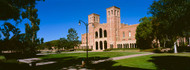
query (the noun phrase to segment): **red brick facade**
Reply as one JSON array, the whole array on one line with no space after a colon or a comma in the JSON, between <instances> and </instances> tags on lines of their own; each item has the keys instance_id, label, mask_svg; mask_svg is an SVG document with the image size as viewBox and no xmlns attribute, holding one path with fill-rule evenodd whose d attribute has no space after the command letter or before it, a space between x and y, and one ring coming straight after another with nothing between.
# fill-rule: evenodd
<instances>
[{"instance_id":1,"label":"red brick facade","mask_svg":"<svg viewBox=\"0 0 190 70\"><path fill-rule=\"evenodd\" d=\"M114 6L106 9L107 17L107 23L100 24L100 16L97 14L92 14L88 15L89 30L88 37L88 45L90 49L97 50L102 50L112 48L136 48L136 41L135 37L136 29L138 25L138 24L131 25L123 24L121 23L120 14L120 8ZM84 49L86 46L86 34L82 34L82 43L79 48L82 49Z\"/></svg>"}]
</instances>

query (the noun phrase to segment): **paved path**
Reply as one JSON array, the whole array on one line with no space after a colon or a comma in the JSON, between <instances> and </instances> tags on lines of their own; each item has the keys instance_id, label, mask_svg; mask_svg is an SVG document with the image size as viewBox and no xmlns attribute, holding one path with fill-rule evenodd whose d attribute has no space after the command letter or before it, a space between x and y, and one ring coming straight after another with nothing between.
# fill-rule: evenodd
<instances>
[{"instance_id":1,"label":"paved path","mask_svg":"<svg viewBox=\"0 0 190 70\"><path fill-rule=\"evenodd\" d=\"M63 53L86 53L86 51L72 51L70 52L60 52ZM42 55L55 54L61 54L59 53L51 52L53 53L39 53L35 55ZM101 51L87 51L90 52L103 52ZM110 50L109 52L111 52Z\"/></svg>"},{"instance_id":2,"label":"paved path","mask_svg":"<svg viewBox=\"0 0 190 70\"><path fill-rule=\"evenodd\" d=\"M154 54L155 53L147 53L143 54L137 54L124 56L117 57L113 57L108 59L100 60L92 62L94 64L95 64L107 61L112 60L117 60L129 58L133 57L142 56Z\"/></svg>"}]
</instances>

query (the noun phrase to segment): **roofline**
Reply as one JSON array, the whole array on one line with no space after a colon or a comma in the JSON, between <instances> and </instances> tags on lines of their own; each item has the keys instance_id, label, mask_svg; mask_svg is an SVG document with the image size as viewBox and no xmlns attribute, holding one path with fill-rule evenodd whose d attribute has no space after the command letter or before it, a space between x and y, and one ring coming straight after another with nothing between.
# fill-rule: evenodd
<instances>
[{"instance_id":1,"label":"roofline","mask_svg":"<svg viewBox=\"0 0 190 70\"><path fill-rule=\"evenodd\" d=\"M105 9L108 9L113 7L119 9L121 8L114 6L113 6Z\"/></svg>"},{"instance_id":2,"label":"roofline","mask_svg":"<svg viewBox=\"0 0 190 70\"><path fill-rule=\"evenodd\" d=\"M89 14L88 16L90 15L94 15L101 16L95 13L91 13L93 14Z\"/></svg>"}]
</instances>

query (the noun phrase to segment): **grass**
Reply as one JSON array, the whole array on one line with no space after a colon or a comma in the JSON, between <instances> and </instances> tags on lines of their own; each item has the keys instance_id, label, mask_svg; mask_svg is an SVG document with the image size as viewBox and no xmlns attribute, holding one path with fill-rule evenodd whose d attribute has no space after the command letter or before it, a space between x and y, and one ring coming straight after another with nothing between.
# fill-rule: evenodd
<instances>
[{"instance_id":1,"label":"grass","mask_svg":"<svg viewBox=\"0 0 190 70\"><path fill-rule=\"evenodd\" d=\"M136 54L140 54L145 53L147 52L89 52L89 55L88 53L89 57L115 57L129 55ZM70 57L77 57L78 58L82 57L86 57L86 53L63 53L61 54L52 54L45 56L39 58L45 59L54 58Z\"/></svg>"},{"instance_id":2,"label":"grass","mask_svg":"<svg viewBox=\"0 0 190 70\"><path fill-rule=\"evenodd\" d=\"M42 58L44 60L41 62L45 61L56 61L56 63L52 64L39 66L35 67L32 67L28 66L28 64L21 63L17 62L17 59L19 58L14 58L12 57L8 59L7 59L4 61L0 62L0 70L10 70L15 69L22 70L26 69L33 70L58 70L64 67L68 68L68 67L72 66L81 65L82 60L85 60L86 58L86 52L82 52L84 53L69 53L53 54L47 55L38 57L38 58ZM89 59L90 61L94 61L102 59L107 59L113 57L122 56L129 55L138 54L147 53L145 52L89 52ZM0 58L3 58L4 60L4 56L1 56ZM5 59L7 57L6 55ZM42 61L38 61L40 62Z\"/></svg>"},{"instance_id":3,"label":"grass","mask_svg":"<svg viewBox=\"0 0 190 70\"><path fill-rule=\"evenodd\" d=\"M123 48L119 49L110 49L113 51L119 51L132 52L140 52L140 49L136 48Z\"/></svg>"},{"instance_id":4,"label":"grass","mask_svg":"<svg viewBox=\"0 0 190 70\"><path fill-rule=\"evenodd\" d=\"M5 60L5 57L0 55L0 61Z\"/></svg>"},{"instance_id":5,"label":"grass","mask_svg":"<svg viewBox=\"0 0 190 70\"><path fill-rule=\"evenodd\" d=\"M188 66L190 63L189 64L190 60L190 53L180 53L176 54L170 53L163 53L161 54L156 54L144 56L135 57L126 59L118 60L117 60L115 64L112 65L115 66L119 66L132 67L144 69L156 69L161 70L159 69L164 70L190 70L189 66Z\"/></svg>"},{"instance_id":6,"label":"grass","mask_svg":"<svg viewBox=\"0 0 190 70\"><path fill-rule=\"evenodd\" d=\"M190 64L190 53L180 53L176 54L170 53L163 53L159 54L156 54L144 56L135 57L131 58L113 61L108 61L96 64L89 64L88 68L90 69L97 70L137 70L147 69L160 70L190 70L189 66ZM45 61L56 61L56 63L52 64L39 66L35 67L30 67L26 64L16 62L16 59L9 59L3 62L0 62L0 70L10 70L14 69L23 70L27 69L30 70L59 70L63 68L71 68L69 67L75 68L79 68L75 66L77 65L81 65L82 59L83 61L86 57L86 53L82 52L84 53L69 53L53 54L42 56L37 58L41 58ZM94 61L104 59L108 59L108 58L121 56L146 53L148 52L133 52L119 51L121 52L116 51L112 51L110 52L89 52L89 59L90 61ZM0 56L0 59L4 59L5 58L4 56Z\"/></svg>"}]
</instances>

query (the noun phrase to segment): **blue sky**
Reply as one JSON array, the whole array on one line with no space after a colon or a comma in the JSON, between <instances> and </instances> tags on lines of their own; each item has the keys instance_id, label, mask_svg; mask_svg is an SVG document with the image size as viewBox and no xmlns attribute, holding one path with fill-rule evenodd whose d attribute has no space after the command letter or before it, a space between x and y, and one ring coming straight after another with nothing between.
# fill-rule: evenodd
<instances>
[{"instance_id":1,"label":"blue sky","mask_svg":"<svg viewBox=\"0 0 190 70\"><path fill-rule=\"evenodd\" d=\"M81 34L85 33L85 25L82 24L81 26L78 25L78 21L81 20L88 22L88 15L92 13L95 13L100 15L100 23L106 23L106 8L113 6L116 6L120 8L121 12L121 23L129 24L130 25L139 23L139 19L146 16L151 16L151 14L147 14L147 12L150 10L148 9L153 2L155 0L45 0L45 2L37 2L36 8L38 9L38 16L40 19L41 20L40 25L40 29L38 32L38 38L44 38L44 40L45 42L58 39L62 37L67 37L68 31L69 28L73 28L78 31L77 32L79 37L80 37L79 40L81 40ZM25 29L24 24L27 21L23 21L23 23L16 25L21 29L22 33L23 33Z\"/></svg>"}]
</instances>

